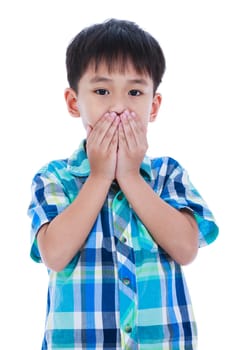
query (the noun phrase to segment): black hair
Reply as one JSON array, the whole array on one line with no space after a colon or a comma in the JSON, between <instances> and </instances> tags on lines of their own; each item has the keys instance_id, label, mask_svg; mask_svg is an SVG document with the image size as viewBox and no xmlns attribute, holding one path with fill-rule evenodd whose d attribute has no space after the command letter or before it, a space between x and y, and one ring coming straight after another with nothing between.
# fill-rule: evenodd
<instances>
[{"instance_id":1,"label":"black hair","mask_svg":"<svg viewBox=\"0 0 233 350\"><path fill-rule=\"evenodd\" d=\"M165 58L162 50L157 40L147 32L142 29L136 24L130 21L114 19L110 19L102 23L93 25L84 29L73 38L66 51L66 59L67 77L70 87L77 91L79 81L90 64L93 64L97 71L99 63L105 62L110 72L116 67L121 67L122 71L127 67L127 62L131 62L139 74L143 73L147 74L152 78L155 92L162 79L165 69Z\"/></svg>"}]
</instances>

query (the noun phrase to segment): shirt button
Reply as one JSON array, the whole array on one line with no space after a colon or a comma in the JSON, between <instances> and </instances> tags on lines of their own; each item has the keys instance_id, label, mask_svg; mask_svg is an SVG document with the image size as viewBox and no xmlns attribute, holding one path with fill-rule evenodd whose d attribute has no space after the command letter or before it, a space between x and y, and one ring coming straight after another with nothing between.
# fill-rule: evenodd
<instances>
[{"instance_id":1,"label":"shirt button","mask_svg":"<svg viewBox=\"0 0 233 350\"><path fill-rule=\"evenodd\" d=\"M125 327L125 331L126 333L130 333L132 331L132 327L130 325L126 325Z\"/></svg>"},{"instance_id":2,"label":"shirt button","mask_svg":"<svg viewBox=\"0 0 233 350\"><path fill-rule=\"evenodd\" d=\"M121 240L122 243L126 243L127 242L127 238L126 237L122 237Z\"/></svg>"},{"instance_id":3,"label":"shirt button","mask_svg":"<svg viewBox=\"0 0 233 350\"><path fill-rule=\"evenodd\" d=\"M125 285L129 285L130 283L130 279L128 278L123 278L122 281Z\"/></svg>"}]
</instances>

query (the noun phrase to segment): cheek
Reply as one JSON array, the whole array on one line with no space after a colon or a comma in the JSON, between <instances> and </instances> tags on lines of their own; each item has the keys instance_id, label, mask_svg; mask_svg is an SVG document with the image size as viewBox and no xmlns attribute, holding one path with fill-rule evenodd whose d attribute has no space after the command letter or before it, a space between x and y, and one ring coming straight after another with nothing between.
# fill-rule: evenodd
<instances>
[{"instance_id":1,"label":"cheek","mask_svg":"<svg viewBox=\"0 0 233 350\"><path fill-rule=\"evenodd\" d=\"M90 125L92 128L96 123L104 114L108 112L108 110L106 106L102 103L96 103L95 99L94 101L90 100L87 100L83 103L79 105L79 109L80 115L83 121L84 126Z\"/></svg>"},{"instance_id":2,"label":"cheek","mask_svg":"<svg viewBox=\"0 0 233 350\"><path fill-rule=\"evenodd\" d=\"M91 126L92 129L102 115L99 111L89 107L85 107L80 109L80 114L83 124L86 130L88 125Z\"/></svg>"},{"instance_id":3,"label":"cheek","mask_svg":"<svg viewBox=\"0 0 233 350\"><path fill-rule=\"evenodd\" d=\"M134 106L135 112L140 115L145 117L150 115L150 114L152 107L152 103L150 99L146 97L139 100L138 99L138 103L135 103Z\"/></svg>"},{"instance_id":4,"label":"cheek","mask_svg":"<svg viewBox=\"0 0 233 350\"><path fill-rule=\"evenodd\" d=\"M149 106L147 106L141 110L139 115L141 116L141 121L143 125L147 126L148 122L150 121L151 109Z\"/></svg>"}]
</instances>

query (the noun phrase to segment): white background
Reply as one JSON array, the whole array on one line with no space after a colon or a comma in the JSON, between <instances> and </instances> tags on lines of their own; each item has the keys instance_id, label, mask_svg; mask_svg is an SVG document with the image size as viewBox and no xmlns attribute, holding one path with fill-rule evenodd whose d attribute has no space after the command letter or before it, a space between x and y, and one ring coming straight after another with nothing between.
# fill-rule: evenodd
<instances>
[{"instance_id":1,"label":"white background","mask_svg":"<svg viewBox=\"0 0 233 350\"><path fill-rule=\"evenodd\" d=\"M78 145L84 134L81 122L69 117L62 94L67 85L65 67L65 51L69 42L83 27L112 17L133 20L156 37L164 50L167 62L167 69L160 90L163 96L163 103L157 121L149 127L150 155L169 155L177 159L188 171L191 179L208 203L216 218L220 228L220 235L214 244L200 250L197 259L185 269L199 327L199 350L231 349L233 294L231 281L232 275L232 207L232 129L230 123L233 116L232 99L233 62L232 41L233 24L232 19L231 1L189 1L185 0L157 1L73 1L69 0L11 1L0 1L0 90L1 194L0 198L1 231L0 235L1 281L0 296L1 330L0 349L40 350L43 331L46 301L47 273L44 266L31 261L29 257L29 240L30 222L26 213L30 198L31 179L36 171L49 160L69 156Z\"/></svg>"}]
</instances>

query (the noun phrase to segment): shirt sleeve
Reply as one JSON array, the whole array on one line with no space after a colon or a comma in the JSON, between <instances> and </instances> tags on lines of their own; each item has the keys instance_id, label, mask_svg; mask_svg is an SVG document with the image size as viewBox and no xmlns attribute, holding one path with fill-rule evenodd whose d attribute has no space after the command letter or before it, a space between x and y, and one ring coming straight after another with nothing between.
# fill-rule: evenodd
<instances>
[{"instance_id":1,"label":"shirt sleeve","mask_svg":"<svg viewBox=\"0 0 233 350\"><path fill-rule=\"evenodd\" d=\"M171 158L168 158L167 162L167 173L164 179L164 185L161 194L161 198L165 200L170 205L177 209L181 209L186 208L192 212L197 222L199 230L199 247L202 247L213 242L216 238L218 234L218 227L215 222L215 219L207 204L201 196L190 180L187 172L178 162Z\"/></svg>"},{"instance_id":2,"label":"shirt sleeve","mask_svg":"<svg viewBox=\"0 0 233 350\"><path fill-rule=\"evenodd\" d=\"M33 179L31 188L32 196L31 202L28 210L28 214L31 219L31 248L30 255L33 260L37 262L42 262L38 247L36 235L41 226L49 222L61 212L69 205L69 201L64 191L62 184L56 176L45 167L41 171L37 173Z\"/></svg>"}]
</instances>

